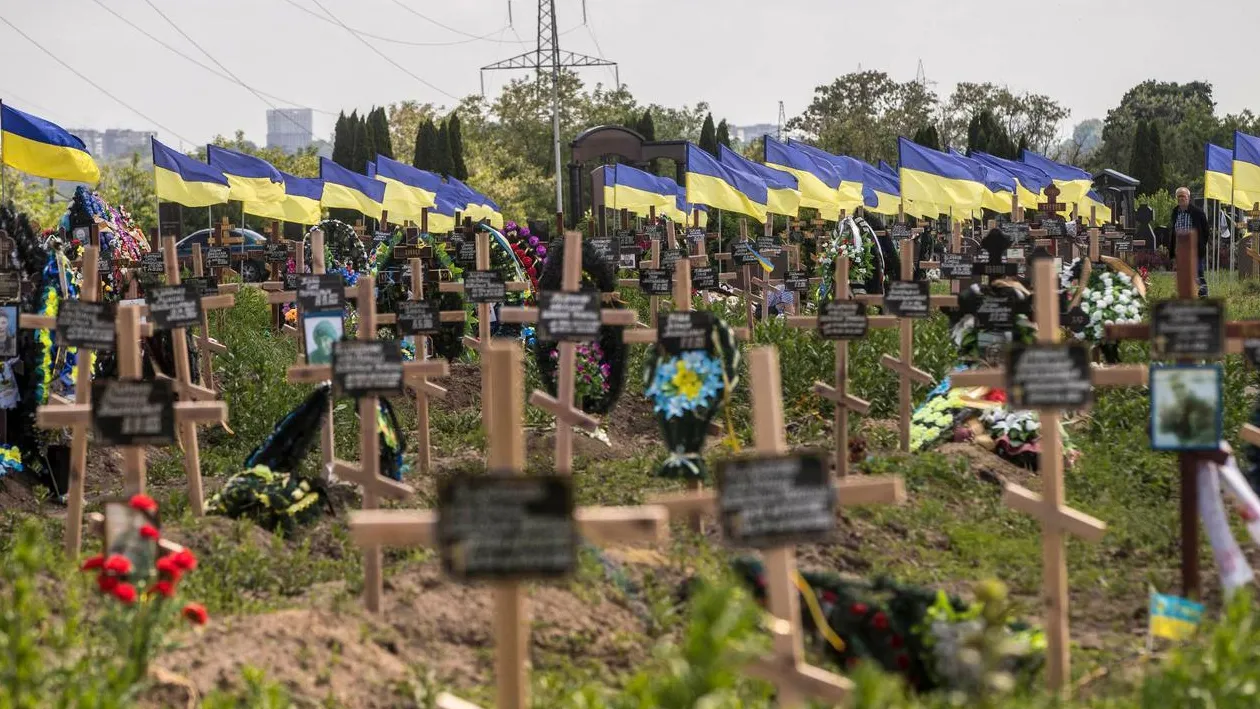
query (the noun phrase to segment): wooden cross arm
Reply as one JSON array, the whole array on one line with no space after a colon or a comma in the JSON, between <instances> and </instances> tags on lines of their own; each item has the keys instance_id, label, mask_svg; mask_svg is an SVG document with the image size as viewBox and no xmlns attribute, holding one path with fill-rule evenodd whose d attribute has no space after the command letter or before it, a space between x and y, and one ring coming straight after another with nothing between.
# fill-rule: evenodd
<instances>
[{"instance_id":1,"label":"wooden cross arm","mask_svg":"<svg viewBox=\"0 0 1260 709\"><path fill-rule=\"evenodd\" d=\"M465 321L467 317L467 313L462 310L458 310L454 311L439 311L439 321L444 323L449 322L460 322Z\"/></svg>"},{"instance_id":2,"label":"wooden cross arm","mask_svg":"<svg viewBox=\"0 0 1260 709\"><path fill-rule=\"evenodd\" d=\"M534 323L538 321L539 308L535 307L500 308L499 319L505 323ZM602 325L626 327L634 325L637 320L637 315L634 310L624 309L600 309Z\"/></svg>"},{"instance_id":3,"label":"wooden cross arm","mask_svg":"<svg viewBox=\"0 0 1260 709\"><path fill-rule=\"evenodd\" d=\"M1053 526L1090 542L1098 543L1105 534L1106 524L1091 516L1062 505L1055 509L1050 508L1040 495L1019 485L1007 484L1004 491L1003 500L1008 506L1036 518L1045 526Z\"/></svg>"},{"instance_id":4,"label":"wooden cross arm","mask_svg":"<svg viewBox=\"0 0 1260 709\"><path fill-rule=\"evenodd\" d=\"M1150 338L1151 332L1149 323L1141 323L1137 324L1113 324L1105 326L1106 335L1108 339L1126 339L1141 340ZM1225 335L1228 340L1240 340L1249 338L1260 337L1260 321L1237 321L1225 323Z\"/></svg>"},{"instance_id":5,"label":"wooden cross arm","mask_svg":"<svg viewBox=\"0 0 1260 709\"><path fill-rule=\"evenodd\" d=\"M437 290L441 293L463 293L464 289L463 283L459 282L440 282ZM530 289L530 283L521 281L507 281L504 288L509 292L522 292Z\"/></svg>"},{"instance_id":6,"label":"wooden cross arm","mask_svg":"<svg viewBox=\"0 0 1260 709\"><path fill-rule=\"evenodd\" d=\"M383 476L372 474L366 474L360 465L338 460L334 460L332 467L333 474L339 477L361 485L364 489L377 494L399 500L406 499L414 494L415 490L410 486Z\"/></svg>"},{"instance_id":7,"label":"wooden cross arm","mask_svg":"<svg viewBox=\"0 0 1260 709\"><path fill-rule=\"evenodd\" d=\"M568 425L580 427L591 432L598 430L598 420L576 408L561 403L554 397L544 392L536 390L530 394L529 403L550 413L558 420Z\"/></svg>"},{"instance_id":8,"label":"wooden cross arm","mask_svg":"<svg viewBox=\"0 0 1260 709\"><path fill-rule=\"evenodd\" d=\"M218 287L219 293L229 293L234 294L238 293L243 285L239 283L219 283Z\"/></svg>"},{"instance_id":9,"label":"wooden cross arm","mask_svg":"<svg viewBox=\"0 0 1260 709\"><path fill-rule=\"evenodd\" d=\"M410 386L418 393L433 399L444 399L448 393L448 390L434 384L423 377L416 377L412 381L408 381L408 385Z\"/></svg>"},{"instance_id":10,"label":"wooden cross arm","mask_svg":"<svg viewBox=\"0 0 1260 709\"><path fill-rule=\"evenodd\" d=\"M197 336L195 340L198 346L206 349L215 354L223 354L227 353L228 349L224 344L215 339L201 336Z\"/></svg>"},{"instance_id":11,"label":"wooden cross arm","mask_svg":"<svg viewBox=\"0 0 1260 709\"><path fill-rule=\"evenodd\" d=\"M1139 365L1124 365L1101 367L1091 365L1092 385L1100 387L1119 386L1134 386L1148 384L1149 368ZM950 374L951 384L956 387L977 387L1004 388L1006 384L1006 377L1004 368L988 368Z\"/></svg>"},{"instance_id":12,"label":"wooden cross arm","mask_svg":"<svg viewBox=\"0 0 1260 709\"><path fill-rule=\"evenodd\" d=\"M797 316L786 316L786 322L789 327L808 329L817 328L817 316ZM877 316L868 316L868 328L890 328L898 326L899 320L896 316L881 315Z\"/></svg>"},{"instance_id":13,"label":"wooden cross arm","mask_svg":"<svg viewBox=\"0 0 1260 709\"><path fill-rule=\"evenodd\" d=\"M43 316L24 313L19 315L19 326L21 329L40 330L56 330L56 316ZM151 337L154 331L152 323L145 322L141 324L141 335L147 337Z\"/></svg>"},{"instance_id":14,"label":"wooden cross arm","mask_svg":"<svg viewBox=\"0 0 1260 709\"><path fill-rule=\"evenodd\" d=\"M42 406L37 409L37 426L41 428L57 428L78 425L88 425L91 421L91 404L72 404L70 405ZM220 401L194 401L174 403L175 417L178 422L217 422L225 420L227 415L227 405Z\"/></svg>"},{"instance_id":15,"label":"wooden cross arm","mask_svg":"<svg viewBox=\"0 0 1260 709\"><path fill-rule=\"evenodd\" d=\"M883 354L879 364L906 376L920 384L932 384L935 380L933 376L925 371L913 366L908 366L899 359L887 354Z\"/></svg>"},{"instance_id":16,"label":"wooden cross arm","mask_svg":"<svg viewBox=\"0 0 1260 709\"><path fill-rule=\"evenodd\" d=\"M824 398L848 409L853 410L862 415L866 415L869 411L870 403L867 401L847 393L842 395L832 386L820 381L816 381L813 387L813 392Z\"/></svg>"},{"instance_id":17,"label":"wooden cross arm","mask_svg":"<svg viewBox=\"0 0 1260 709\"><path fill-rule=\"evenodd\" d=\"M272 305L279 305L289 303L295 301L297 297L296 291L280 291L276 292L269 292L267 295L267 302Z\"/></svg>"},{"instance_id":18,"label":"wooden cross arm","mask_svg":"<svg viewBox=\"0 0 1260 709\"><path fill-rule=\"evenodd\" d=\"M304 364L290 366L287 371L287 383L318 383L331 379L333 374L331 365L315 365ZM409 361L402 365L404 378L427 376L447 376L449 372L449 366L446 360Z\"/></svg>"},{"instance_id":19,"label":"wooden cross arm","mask_svg":"<svg viewBox=\"0 0 1260 709\"><path fill-rule=\"evenodd\" d=\"M200 299L202 310L214 310L229 309L234 306L235 296L229 293L220 293L215 295L204 296ZM142 315L147 316L150 312L147 304L134 306L140 308Z\"/></svg>"},{"instance_id":20,"label":"wooden cross arm","mask_svg":"<svg viewBox=\"0 0 1260 709\"><path fill-rule=\"evenodd\" d=\"M669 538L669 511L653 505L638 507L589 507L576 509L574 517L579 534L598 545L625 543L653 543L665 541ZM350 535L359 546L403 547L420 546L432 547L436 545L438 514L437 510L361 510L349 512Z\"/></svg>"},{"instance_id":21,"label":"wooden cross arm","mask_svg":"<svg viewBox=\"0 0 1260 709\"><path fill-rule=\"evenodd\" d=\"M905 501L906 497L903 478L897 476L849 476L843 479L833 480L836 496L837 508L874 504L898 504ZM655 495L648 498L649 504L663 506L673 517L680 518L696 514L712 514L716 513L717 493L712 490L698 492L684 492Z\"/></svg>"},{"instance_id":22,"label":"wooden cross arm","mask_svg":"<svg viewBox=\"0 0 1260 709\"><path fill-rule=\"evenodd\" d=\"M1255 446L1260 446L1260 428L1257 427L1251 424L1245 424L1240 431L1240 436L1242 440Z\"/></svg>"},{"instance_id":23,"label":"wooden cross arm","mask_svg":"<svg viewBox=\"0 0 1260 709\"><path fill-rule=\"evenodd\" d=\"M750 676L766 681L778 687L790 687L801 695L822 700L831 704L845 703L853 688L852 682L848 679L802 662L795 662L789 658L770 657L756 660L746 665L745 669Z\"/></svg>"},{"instance_id":24,"label":"wooden cross arm","mask_svg":"<svg viewBox=\"0 0 1260 709\"><path fill-rule=\"evenodd\" d=\"M159 379L172 381L174 387L181 396L186 396L194 401L212 401L217 399L217 393L212 390L193 383L187 383L181 382L165 374L159 372L155 372L155 379Z\"/></svg>"}]
</instances>

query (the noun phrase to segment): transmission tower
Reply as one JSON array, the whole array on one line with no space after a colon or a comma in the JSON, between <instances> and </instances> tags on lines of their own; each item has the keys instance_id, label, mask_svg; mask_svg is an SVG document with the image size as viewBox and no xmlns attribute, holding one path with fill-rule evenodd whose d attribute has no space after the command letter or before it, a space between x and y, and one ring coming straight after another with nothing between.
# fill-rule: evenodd
<instances>
[{"instance_id":1,"label":"transmission tower","mask_svg":"<svg viewBox=\"0 0 1260 709\"><path fill-rule=\"evenodd\" d=\"M926 90L930 86L938 85L936 81L930 81L927 79L922 59L918 59L918 66L916 76L916 83L919 83L922 88Z\"/></svg>"},{"instance_id":2,"label":"transmission tower","mask_svg":"<svg viewBox=\"0 0 1260 709\"><path fill-rule=\"evenodd\" d=\"M610 66L614 68L616 83L620 89L619 71L616 63L604 59L562 50L559 44L556 19L555 0L538 0L537 46L535 50L493 63L481 68L481 88L484 97L484 71L497 70L533 69L540 78L545 71L551 75L551 99L556 187L556 212L563 212L563 184L561 158L559 114L559 82L561 69L570 68ZM584 21L585 17L585 3L583 3Z\"/></svg>"},{"instance_id":3,"label":"transmission tower","mask_svg":"<svg viewBox=\"0 0 1260 709\"><path fill-rule=\"evenodd\" d=\"M785 109L783 101L778 101L778 122L776 139L782 141L784 136L783 135L786 123Z\"/></svg>"}]
</instances>

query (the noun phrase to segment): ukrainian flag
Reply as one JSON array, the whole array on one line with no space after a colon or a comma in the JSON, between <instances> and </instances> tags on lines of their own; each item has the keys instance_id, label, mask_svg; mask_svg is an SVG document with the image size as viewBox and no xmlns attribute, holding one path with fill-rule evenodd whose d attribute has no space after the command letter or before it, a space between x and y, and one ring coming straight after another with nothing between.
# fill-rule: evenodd
<instances>
[{"instance_id":1,"label":"ukrainian flag","mask_svg":"<svg viewBox=\"0 0 1260 709\"><path fill-rule=\"evenodd\" d=\"M899 136L899 155L901 195L908 200L928 202L937 206L968 212L981 206L986 187L977 177L972 169L953 156L921 146Z\"/></svg>"},{"instance_id":2,"label":"ukrainian flag","mask_svg":"<svg viewBox=\"0 0 1260 709\"><path fill-rule=\"evenodd\" d=\"M765 222L766 217L767 186L762 179L754 175L728 169L720 164L715 158L689 141L686 146L686 190L688 202L705 204L717 208L748 215L759 221Z\"/></svg>"},{"instance_id":3,"label":"ukrainian flag","mask_svg":"<svg viewBox=\"0 0 1260 709\"><path fill-rule=\"evenodd\" d=\"M286 194L282 177L277 169L261 158L213 145L207 145L207 161L210 166L221 171L228 180L229 188L228 199L246 202L282 202Z\"/></svg>"},{"instance_id":4,"label":"ukrainian flag","mask_svg":"<svg viewBox=\"0 0 1260 709\"><path fill-rule=\"evenodd\" d=\"M53 123L0 103L0 148L4 164L33 176L97 184L100 178L99 170L83 141Z\"/></svg>"},{"instance_id":5,"label":"ukrainian flag","mask_svg":"<svg viewBox=\"0 0 1260 709\"><path fill-rule=\"evenodd\" d=\"M1246 200L1245 208L1251 209L1256 201L1260 201L1260 138L1252 136L1236 131L1235 136L1233 171L1234 201L1236 205L1240 199Z\"/></svg>"},{"instance_id":6,"label":"ukrainian flag","mask_svg":"<svg viewBox=\"0 0 1260 709\"><path fill-rule=\"evenodd\" d=\"M1096 221L1100 224L1110 223L1112 220L1112 214L1110 208L1106 206L1101 197L1096 191L1090 190L1081 201L1076 203L1077 215L1083 218L1088 223L1091 208L1093 208ZM1070 212L1064 214L1065 218L1070 216Z\"/></svg>"},{"instance_id":7,"label":"ukrainian flag","mask_svg":"<svg viewBox=\"0 0 1260 709\"><path fill-rule=\"evenodd\" d=\"M448 176L447 181L456 188L456 192L464 201L463 213L475 220L485 220L497 228L501 228L502 222L502 217L493 201L481 193L473 189L457 179Z\"/></svg>"},{"instance_id":8,"label":"ukrainian flag","mask_svg":"<svg viewBox=\"0 0 1260 709\"><path fill-rule=\"evenodd\" d=\"M151 138L152 147L156 196L159 201L173 202L190 207L208 206L227 202L230 189L228 180L219 170L185 155Z\"/></svg>"},{"instance_id":9,"label":"ukrainian flag","mask_svg":"<svg viewBox=\"0 0 1260 709\"><path fill-rule=\"evenodd\" d=\"M1012 176L1016 181L1016 189L1021 206L1030 210L1036 210L1041 199L1042 190L1052 183L1050 177L1043 172L1029 165L1015 161L997 157L980 151L973 151L970 157L990 167Z\"/></svg>"},{"instance_id":10,"label":"ukrainian flag","mask_svg":"<svg viewBox=\"0 0 1260 709\"><path fill-rule=\"evenodd\" d=\"M1177 640L1183 640L1193 635L1201 622L1204 610L1203 605L1180 597L1156 593L1152 590L1150 594L1149 627L1151 636Z\"/></svg>"},{"instance_id":11,"label":"ukrainian flag","mask_svg":"<svg viewBox=\"0 0 1260 709\"><path fill-rule=\"evenodd\" d=\"M435 206L428 211L428 227L430 233L445 233L454 231L456 226L455 217L456 212L462 212L467 202L465 196L453 185L444 183L439 185L435 198Z\"/></svg>"},{"instance_id":12,"label":"ukrainian flag","mask_svg":"<svg viewBox=\"0 0 1260 709\"><path fill-rule=\"evenodd\" d=\"M382 212L385 187L384 183L349 170L327 158L320 157L320 177L324 182L321 200L322 206L329 208L343 208L357 211L368 217L379 220Z\"/></svg>"},{"instance_id":13,"label":"ukrainian flag","mask_svg":"<svg viewBox=\"0 0 1260 709\"><path fill-rule=\"evenodd\" d=\"M1060 197L1066 202L1079 202L1093 186L1093 179L1091 174L1086 171L1076 167L1062 164L1025 149L1021 155L1021 162L1036 168L1049 176L1060 190Z\"/></svg>"},{"instance_id":14,"label":"ukrainian flag","mask_svg":"<svg viewBox=\"0 0 1260 709\"><path fill-rule=\"evenodd\" d=\"M892 215L898 214L901 202L900 187L897 179L877 168L863 162L862 165L864 173L863 179L865 204L868 210L879 214Z\"/></svg>"},{"instance_id":15,"label":"ukrainian flag","mask_svg":"<svg viewBox=\"0 0 1260 709\"><path fill-rule=\"evenodd\" d=\"M795 147L784 144L767 135L764 139L764 163L769 167L792 175L798 179L798 188L801 194L800 206L819 210L821 218L834 221L838 218L840 208L838 190L842 180L837 169L828 162L818 160Z\"/></svg>"},{"instance_id":16,"label":"ukrainian flag","mask_svg":"<svg viewBox=\"0 0 1260 709\"><path fill-rule=\"evenodd\" d=\"M792 139L788 139L788 145L816 158L834 166L841 180L837 190L839 208L851 211L864 203L863 184L864 174L859 160L850 157L834 155L803 142Z\"/></svg>"},{"instance_id":17,"label":"ukrainian flag","mask_svg":"<svg viewBox=\"0 0 1260 709\"><path fill-rule=\"evenodd\" d=\"M1204 195L1205 199L1215 199L1227 204L1233 204L1249 209L1252 205L1236 202L1233 190L1233 178L1232 153L1228 149L1209 143L1205 143L1205 184Z\"/></svg>"},{"instance_id":18,"label":"ukrainian flag","mask_svg":"<svg viewBox=\"0 0 1260 709\"><path fill-rule=\"evenodd\" d=\"M885 161L881 159L877 166L878 170L894 177L898 176L897 170L890 165Z\"/></svg>"},{"instance_id":19,"label":"ukrainian flag","mask_svg":"<svg viewBox=\"0 0 1260 709\"><path fill-rule=\"evenodd\" d=\"M719 145L719 162L725 166L747 172L760 177L767 185L767 212L794 217L798 215L802 196L798 186L798 179L790 173L764 166L746 158L723 145Z\"/></svg>"},{"instance_id":20,"label":"ukrainian flag","mask_svg":"<svg viewBox=\"0 0 1260 709\"><path fill-rule=\"evenodd\" d=\"M374 162L369 163L368 175L385 184L383 207L390 215L398 220L410 219L418 223L421 219L421 210L434 207L436 203L436 193L443 179L435 173L418 169L378 154Z\"/></svg>"},{"instance_id":21,"label":"ukrainian flag","mask_svg":"<svg viewBox=\"0 0 1260 709\"><path fill-rule=\"evenodd\" d=\"M617 208L633 209L637 214L647 215L649 207L654 207L660 212L675 206L679 186L673 179L657 176L620 163L605 167L605 185L612 187L612 204Z\"/></svg>"},{"instance_id":22,"label":"ukrainian flag","mask_svg":"<svg viewBox=\"0 0 1260 709\"><path fill-rule=\"evenodd\" d=\"M324 185L318 178L301 178L280 171L279 174L283 180L285 196L280 202L243 202L243 209L246 213L266 218L307 225L317 225L322 218L321 200Z\"/></svg>"},{"instance_id":23,"label":"ukrainian flag","mask_svg":"<svg viewBox=\"0 0 1260 709\"><path fill-rule=\"evenodd\" d=\"M985 164L970 158L951 148L949 154L958 159L973 172L985 187L985 191L982 197L981 207L998 213L1009 214L1012 210L1012 198L1017 188L1017 182L1015 178L1004 172L995 169Z\"/></svg>"}]
</instances>

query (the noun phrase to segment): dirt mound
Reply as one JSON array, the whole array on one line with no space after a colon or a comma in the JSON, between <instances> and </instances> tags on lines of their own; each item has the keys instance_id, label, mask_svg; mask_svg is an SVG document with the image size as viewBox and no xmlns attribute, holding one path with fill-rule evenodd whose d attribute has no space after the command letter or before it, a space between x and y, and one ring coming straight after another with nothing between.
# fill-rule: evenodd
<instances>
[{"instance_id":1,"label":"dirt mound","mask_svg":"<svg viewBox=\"0 0 1260 709\"><path fill-rule=\"evenodd\" d=\"M446 389L448 393L440 405L448 410L455 411L463 409L478 408L481 394L481 375L480 368L476 365L464 363L451 363L448 376L433 380L439 386Z\"/></svg>"},{"instance_id":2,"label":"dirt mound","mask_svg":"<svg viewBox=\"0 0 1260 709\"><path fill-rule=\"evenodd\" d=\"M1017 465L973 443L961 442L943 444L934 451L948 457L963 457L967 459L969 470L979 478L1000 485L1004 485L1009 482L1024 485L1036 477L1036 472Z\"/></svg>"}]
</instances>

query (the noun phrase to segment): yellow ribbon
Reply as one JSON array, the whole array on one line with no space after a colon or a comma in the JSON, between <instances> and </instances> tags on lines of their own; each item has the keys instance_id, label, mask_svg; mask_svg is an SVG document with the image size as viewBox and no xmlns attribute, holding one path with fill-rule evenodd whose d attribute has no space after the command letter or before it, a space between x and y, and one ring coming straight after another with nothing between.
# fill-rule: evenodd
<instances>
[{"instance_id":1,"label":"yellow ribbon","mask_svg":"<svg viewBox=\"0 0 1260 709\"><path fill-rule=\"evenodd\" d=\"M843 653L846 647L845 643L834 631L827 622L817 598L812 589L799 572L794 572L795 584L804 597L806 604L817 627L831 646L838 652Z\"/></svg>"}]
</instances>

